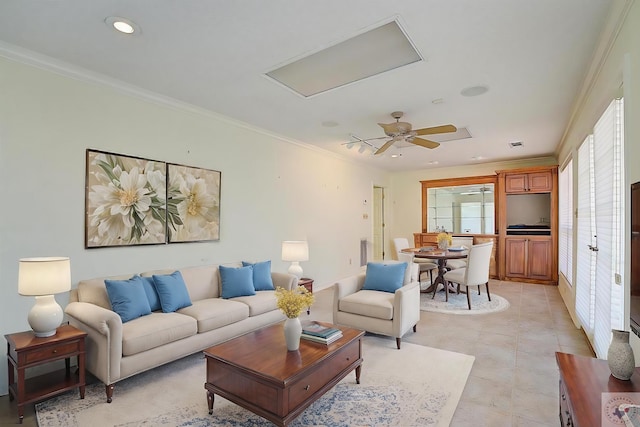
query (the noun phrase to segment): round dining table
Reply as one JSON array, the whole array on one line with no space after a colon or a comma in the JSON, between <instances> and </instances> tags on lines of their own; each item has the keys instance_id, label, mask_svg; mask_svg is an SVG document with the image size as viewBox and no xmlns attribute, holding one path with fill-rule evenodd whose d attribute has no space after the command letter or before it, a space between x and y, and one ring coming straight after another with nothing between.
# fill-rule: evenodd
<instances>
[{"instance_id":1,"label":"round dining table","mask_svg":"<svg viewBox=\"0 0 640 427\"><path fill-rule=\"evenodd\" d=\"M401 250L404 252L413 254L415 258L421 258L437 260L438 266L438 272L437 276L431 285L426 289L420 291L423 293L428 293L433 292L435 286L437 288L438 284L443 284L443 288L447 288L445 279L444 278L444 274L448 271L446 267L447 260L452 259L463 259L468 257L468 250L458 250L446 249L448 250L433 248L434 249L426 248L409 248ZM449 292L455 292L456 288L449 288Z\"/></svg>"}]
</instances>

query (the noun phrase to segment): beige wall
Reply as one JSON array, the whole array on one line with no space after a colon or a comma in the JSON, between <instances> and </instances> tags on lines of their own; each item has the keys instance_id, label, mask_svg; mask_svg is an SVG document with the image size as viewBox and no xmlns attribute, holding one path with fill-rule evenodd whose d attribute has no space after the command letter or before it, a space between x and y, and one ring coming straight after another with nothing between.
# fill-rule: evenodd
<instances>
[{"instance_id":1,"label":"beige wall","mask_svg":"<svg viewBox=\"0 0 640 427\"><path fill-rule=\"evenodd\" d=\"M363 208L363 200L372 200L373 185L389 187L389 173L361 165L317 149L312 149L209 113L131 95L117 87L94 83L85 76L73 78L0 57L0 180L3 184L0 229L0 344L4 345L4 334L28 329L27 314L34 302L33 298L19 296L17 292L18 258L53 255L71 257L73 286L81 279L149 270L245 260L272 260L273 270L285 272L289 264L280 260L280 241L307 239L310 247L310 261L301 263L306 276L314 278L317 289L328 286L335 280L359 272L360 238L371 240L372 230L370 204ZM220 241L214 242L96 249L84 250L85 152L89 148L222 171ZM0 369L0 394L7 394L7 369ZM64 306L67 300L66 293L55 297Z\"/></svg>"},{"instance_id":2,"label":"beige wall","mask_svg":"<svg viewBox=\"0 0 640 427\"><path fill-rule=\"evenodd\" d=\"M637 166L640 159L640 125L638 105L640 101L640 2L621 1L616 3L616 7L621 8L631 5L618 35L610 44L606 39L599 48L607 55L603 58L596 58L594 69L594 79L586 83L584 99L577 105L575 116L558 151L559 164L564 164L591 131L597 119L614 97L618 96L622 88L625 100L625 154L626 176L624 186L628 204L630 183L640 181L640 170ZM575 319L575 288L570 286L561 278L559 288L567 306ZM631 261L629 255L629 233L625 233L626 245L625 279L624 283L627 302L629 299L629 267ZM632 344L635 352L637 365L640 365L640 339L632 337ZM628 302L624 318L628 329ZM625 220L627 231L629 226L629 219L627 214ZM574 173L574 184L578 181ZM574 162L574 172L578 163Z\"/></svg>"}]
</instances>

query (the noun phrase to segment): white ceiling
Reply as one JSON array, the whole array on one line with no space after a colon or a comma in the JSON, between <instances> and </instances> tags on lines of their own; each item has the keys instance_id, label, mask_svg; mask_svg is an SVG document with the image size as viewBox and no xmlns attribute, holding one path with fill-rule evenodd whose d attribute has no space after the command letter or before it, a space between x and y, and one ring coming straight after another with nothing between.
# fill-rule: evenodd
<instances>
[{"instance_id":1,"label":"white ceiling","mask_svg":"<svg viewBox=\"0 0 640 427\"><path fill-rule=\"evenodd\" d=\"M319 1L273 0L93 0L0 0L0 52L11 50L14 45L232 118L292 139L390 170L408 170L552 155L564 132L608 13L615 0L327 0ZM263 75L267 71L396 19L425 60L305 99ZM404 154L399 158L383 157L345 149L352 133L364 139L385 136L376 122L392 123L391 111L405 111L404 120L419 128L451 123L468 129L473 138L444 142L434 150L413 146L388 151ZM110 16L126 17L139 25L142 33L133 37L114 32L103 21ZM461 89L478 85L487 85L490 91L478 97L462 97ZM524 148L514 150L507 145L514 141L524 141Z\"/></svg>"}]
</instances>

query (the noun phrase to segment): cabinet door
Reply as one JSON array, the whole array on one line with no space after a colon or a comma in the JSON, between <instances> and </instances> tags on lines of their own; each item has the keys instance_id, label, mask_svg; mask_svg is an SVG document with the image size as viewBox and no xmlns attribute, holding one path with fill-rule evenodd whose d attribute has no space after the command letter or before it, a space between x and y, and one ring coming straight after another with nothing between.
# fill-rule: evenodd
<instances>
[{"instance_id":1,"label":"cabinet door","mask_svg":"<svg viewBox=\"0 0 640 427\"><path fill-rule=\"evenodd\" d=\"M505 240L506 260L506 275L510 277L527 277L527 238L509 238Z\"/></svg>"},{"instance_id":2,"label":"cabinet door","mask_svg":"<svg viewBox=\"0 0 640 427\"><path fill-rule=\"evenodd\" d=\"M551 171L545 171L532 173L527 174L528 181L527 188L526 186L528 192L551 192L552 188L552 175Z\"/></svg>"},{"instance_id":3,"label":"cabinet door","mask_svg":"<svg viewBox=\"0 0 640 427\"><path fill-rule=\"evenodd\" d=\"M527 188L527 174L507 174L505 177L505 193L521 193L526 192Z\"/></svg>"},{"instance_id":4,"label":"cabinet door","mask_svg":"<svg viewBox=\"0 0 640 427\"><path fill-rule=\"evenodd\" d=\"M551 280L551 268L552 264L551 255L551 240L545 240L529 240L528 245L528 268L529 266L528 276L533 279Z\"/></svg>"}]
</instances>

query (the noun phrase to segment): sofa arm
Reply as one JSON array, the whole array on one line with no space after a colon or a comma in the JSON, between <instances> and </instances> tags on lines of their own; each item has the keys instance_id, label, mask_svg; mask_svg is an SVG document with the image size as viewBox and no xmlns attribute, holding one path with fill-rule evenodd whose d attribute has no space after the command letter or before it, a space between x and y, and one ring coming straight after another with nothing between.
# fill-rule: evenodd
<instances>
[{"instance_id":1,"label":"sofa arm","mask_svg":"<svg viewBox=\"0 0 640 427\"><path fill-rule=\"evenodd\" d=\"M336 319L339 306L339 302L341 299L362 289L365 279L365 273L360 273L360 274L343 279L337 282L333 286L334 297L333 310L333 318Z\"/></svg>"},{"instance_id":2,"label":"sofa arm","mask_svg":"<svg viewBox=\"0 0 640 427\"><path fill-rule=\"evenodd\" d=\"M420 318L420 282L412 282L397 289L394 295L394 313L393 332L396 337L401 337L405 332L416 324Z\"/></svg>"},{"instance_id":3,"label":"sofa arm","mask_svg":"<svg viewBox=\"0 0 640 427\"><path fill-rule=\"evenodd\" d=\"M296 276L287 273L273 272L271 274L273 283L275 288L280 287L285 289L290 290L296 286L297 286L298 280Z\"/></svg>"},{"instance_id":4,"label":"sofa arm","mask_svg":"<svg viewBox=\"0 0 640 427\"><path fill-rule=\"evenodd\" d=\"M86 349L86 365L88 370L106 385L114 384L120 377L120 368L122 356L122 322L120 317L117 313L94 304L82 302L71 302L66 306L65 311L69 319L70 324L88 333L85 343Z\"/></svg>"}]
</instances>

